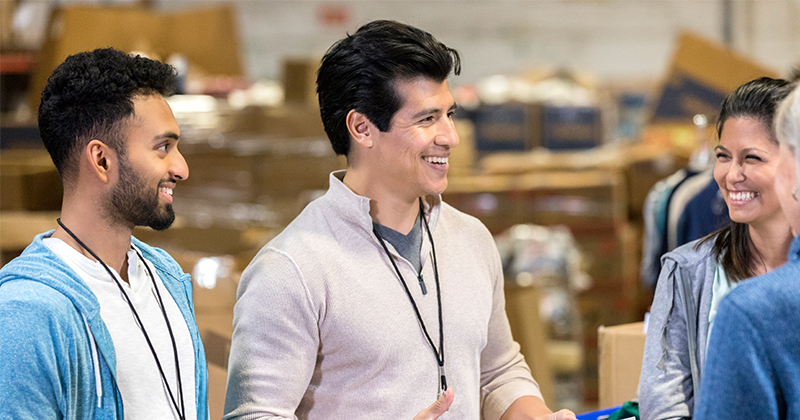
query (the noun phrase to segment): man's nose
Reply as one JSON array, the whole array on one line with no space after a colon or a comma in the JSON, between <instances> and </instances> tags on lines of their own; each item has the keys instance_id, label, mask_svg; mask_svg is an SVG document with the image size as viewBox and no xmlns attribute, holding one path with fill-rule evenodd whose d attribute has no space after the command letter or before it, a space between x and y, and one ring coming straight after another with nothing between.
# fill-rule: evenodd
<instances>
[{"instance_id":1,"label":"man's nose","mask_svg":"<svg viewBox=\"0 0 800 420\"><path fill-rule=\"evenodd\" d=\"M172 165L170 169L170 175L174 178L180 180L184 180L188 178L189 174L189 169L184 157L176 148L175 151L175 155L172 161Z\"/></svg>"}]
</instances>

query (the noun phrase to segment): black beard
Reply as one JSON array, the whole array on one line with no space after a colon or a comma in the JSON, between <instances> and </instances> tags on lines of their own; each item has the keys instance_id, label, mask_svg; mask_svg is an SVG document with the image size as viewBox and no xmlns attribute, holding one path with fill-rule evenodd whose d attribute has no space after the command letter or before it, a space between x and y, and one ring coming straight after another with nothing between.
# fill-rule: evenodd
<instances>
[{"instance_id":1,"label":"black beard","mask_svg":"<svg viewBox=\"0 0 800 420\"><path fill-rule=\"evenodd\" d=\"M113 219L130 226L147 226L158 231L167 229L174 222L175 216L171 202L160 208L159 193L157 187L154 193L148 192L149 188L146 182L129 164L125 156L120 156L119 180L111 192L110 197L109 214ZM167 182L172 180L163 180Z\"/></svg>"}]
</instances>

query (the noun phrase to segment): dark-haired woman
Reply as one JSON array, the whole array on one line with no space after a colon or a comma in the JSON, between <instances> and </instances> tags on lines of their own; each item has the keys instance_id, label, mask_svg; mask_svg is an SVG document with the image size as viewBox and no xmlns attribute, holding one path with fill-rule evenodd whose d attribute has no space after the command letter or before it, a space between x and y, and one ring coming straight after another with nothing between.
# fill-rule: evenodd
<instances>
[{"instance_id":1,"label":"dark-haired woman","mask_svg":"<svg viewBox=\"0 0 800 420\"><path fill-rule=\"evenodd\" d=\"M709 339L711 350L708 355L700 399L695 411L695 419L714 419L737 420L764 419L784 420L800 418L800 359L796 356L800 345L800 295L800 237L796 237L789 250L787 263L776 270L745 282L730 293L720 305L715 328ZM775 118L776 133L781 143L782 158L786 160L775 180L775 189L781 202L781 207L796 235L800 230L800 197L798 193L798 153L800 149L800 90L796 88L780 105Z\"/></svg>"},{"instance_id":2,"label":"dark-haired woman","mask_svg":"<svg viewBox=\"0 0 800 420\"><path fill-rule=\"evenodd\" d=\"M706 238L687 244L665 255L652 307L645 347L639 390L640 413L643 420L654 420L691 418L707 350L708 338L712 329L717 307L723 296L742 280L766 273L786 262L788 249L793 238L789 224L782 212L774 188L774 177L781 164L779 144L772 127L776 108L793 88L788 81L765 78L760 78L740 86L723 101L717 123L719 143L715 149L717 158L714 175L729 209L731 224Z\"/></svg>"}]
</instances>

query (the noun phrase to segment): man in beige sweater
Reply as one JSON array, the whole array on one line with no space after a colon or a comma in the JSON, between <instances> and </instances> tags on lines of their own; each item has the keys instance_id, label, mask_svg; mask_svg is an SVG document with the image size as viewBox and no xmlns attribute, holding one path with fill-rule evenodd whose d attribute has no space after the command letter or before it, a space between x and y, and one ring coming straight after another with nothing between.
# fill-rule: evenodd
<instances>
[{"instance_id":1,"label":"man in beige sweater","mask_svg":"<svg viewBox=\"0 0 800 420\"><path fill-rule=\"evenodd\" d=\"M417 28L391 21L374 21L334 45L323 58L317 80L322 120L335 152L347 156L347 170L331 173L328 193L310 204L282 233L263 248L242 275L235 311L225 418L374 419L575 419L567 409L553 414L545 404L516 343L512 339L504 307L502 266L490 232L477 220L440 201L447 184L448 156L459 141L452 120L456 106L446 80L451 72L460 73L459 54Z\"/></svg>"}]
</instances>

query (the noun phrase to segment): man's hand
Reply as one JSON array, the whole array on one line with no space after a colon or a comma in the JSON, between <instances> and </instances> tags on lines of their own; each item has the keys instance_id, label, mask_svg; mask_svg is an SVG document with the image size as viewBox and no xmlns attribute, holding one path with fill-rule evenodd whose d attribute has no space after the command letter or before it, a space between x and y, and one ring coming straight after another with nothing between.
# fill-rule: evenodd
<instances>
[{"instance_id":1,"label":"man's hand","mask_svg":"<svg viewBox=\"0 0 800 420\"><path fill-rule=\"evenodd\" d=\"M546 415L541 417L541 420L576 420L576 416L571 410L563 409L555 413Z\"/></svg>"},{"instance_id":2,"label":"man's hand","mask_svg":"<svg viewBox=\"0 0 800 420\"><path fill-rule=\"evenodd\" d=\"M542 399L532 396L523 396L514 401L501 418L501 420L577 420L576 416L571 410L563 409L554 413L547 407Z\"/></svg>"},{"instance_id":3,"label":"man's hand","mask_svg":"<svg viewBox=\"0 0 800 420\"><path fill-rule=\"evenodd\" d=\"M412 420L436 420L449 409L454 399L454 393L453 389L448 387L445 393L440 396L434 403L415 416ZM560 420L554 417L553 420Z\"/></svg>"}]
</instances>

